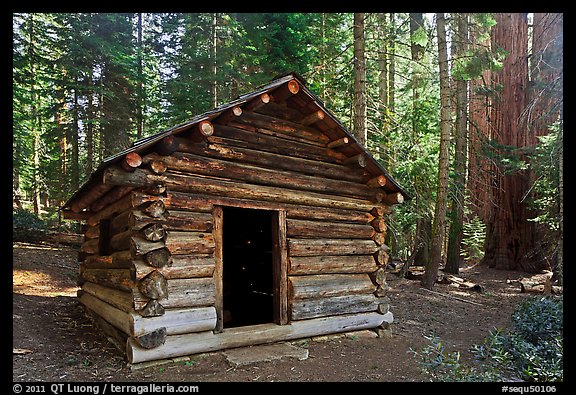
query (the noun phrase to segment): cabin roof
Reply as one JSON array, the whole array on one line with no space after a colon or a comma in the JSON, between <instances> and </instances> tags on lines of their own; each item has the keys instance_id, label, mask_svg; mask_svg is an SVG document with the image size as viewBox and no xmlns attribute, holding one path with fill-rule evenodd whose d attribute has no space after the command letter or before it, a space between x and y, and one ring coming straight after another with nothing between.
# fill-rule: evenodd
<instances>
[{"instance_id":1,"label":"cabin roof","mask_svg":"<svg viewBox=\"0 0 576 395\"><path fill-rule=\"evenodd\" d=\"M61 208L61 210L68 210L73 202L89 189L102 182L102 175L105 169L117 163L128 153L135 152L141 155L149 152L154 145L166 137L172 135L176 135L189 130L199 123L206 120L212 121L233 107L242 105L256 98L263 93L269 93L292 80L297 80L299 84L299 95L306 111L322 110L329 119L332 125L326 124L326 118L317 124L324 124L325 131L329 129L334 138L348 137L351 143L346 146L346 156L352 156L360 154L364 154L367 160L366 170L375 176L384 175L388 181L384 187L388 193L400 192L406 200L412 199L407 193L372 155L367 149L362 146L351 132L325 107L323 102L312 92L307 88L304 80L298 73L290 72L277 77L270 82L251 92L242 95L234 100L194 117L187 122L171 127L152 135L134 142L130 147L104 159L89 177Z\"/></svg>"}]
</instances>

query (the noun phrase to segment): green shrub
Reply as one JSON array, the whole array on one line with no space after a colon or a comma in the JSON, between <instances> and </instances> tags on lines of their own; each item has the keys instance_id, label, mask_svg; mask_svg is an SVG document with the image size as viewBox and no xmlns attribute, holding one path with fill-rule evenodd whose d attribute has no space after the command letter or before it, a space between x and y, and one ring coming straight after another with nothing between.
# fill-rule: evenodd
<instances>
[{"instance_id":1,"label":"green shrub","mask_svg":"<svg viewBox=\"0 0 576 395\"><path fill-rule=\"evenodd\" d=\"M13 239L19 241L32 241L37 239L38 231L42 231L47 229L47 223L33 213L23 209L18 209L13 212Z\"/></svg>"},{"instance_id":2,"label":"green shrub","mask_svg":"<svg viewBox=\"0 0 576 395\"><path fill-rule=\"evenodd\" d=\"M478 358L498 365L500 369L512 372L523 381L563 381L563 297L532 297L517 305L512 315L513 327L509 334L504 334L498 331L491 332L485 342L483 347L477 347L475 351Z\"/></svg>"},{"instance_id":3,"label":"green shrub","mask_svg":"<svg viewBox=\"0 0 576 395\"><path fill-rule=\"evenodd\" d=\"M441 340L433 334L427 338L432 342L419 353L412 351L421 358L421 371L429 376L435 381L555 381L563 381L563 297L531 297L517 305L512 315L513 328L507 333L497 330L492 331L485 339L483 344L473 346L472 351L479 365L472 368L460 363L460 352L447 352Z\"/></svg>"}]
</instances>

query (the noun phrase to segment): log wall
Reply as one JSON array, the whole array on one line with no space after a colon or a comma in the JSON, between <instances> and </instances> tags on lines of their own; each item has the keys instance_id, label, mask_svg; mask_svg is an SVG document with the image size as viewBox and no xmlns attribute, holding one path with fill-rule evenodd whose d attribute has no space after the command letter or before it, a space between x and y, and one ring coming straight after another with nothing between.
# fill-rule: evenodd
<instances>
[{"instance_id":1,"label":"log wall","mask_svg":"<svg viewBox=\"0 0 576 395\"><path fill-rule=\"evenodd\" d=\"M79 298L88 310L111 325L106 330L118 330L118 338L127 339L126 348L129 361L136 362L241 345L246 345L377 326L392 320L386 302L385 266L387 262L387 248L384 244L386 228L384 218L395 198L384 192L385 177L375 177L365 170L362 157L349 158L338 149L347 145L347 139L334 139L312 126L324 117L318 113L302 114L298 124L296 107L247 103L247 109L226 114L227 125L215 122L212 134L199 138L171 135L160 141L155 150L142 157L133 167L115 166L105 169L98 199L90 202L93 213L88 219L81 254ZM219 248L221 227L218 205L282 211L283 230L286 273L279 277L284 282L286 293L280 301L282 322L290 325L265 326L262 337L258 338L258 326L229 330L221 327Z\"/></svg>"}]
</instances>

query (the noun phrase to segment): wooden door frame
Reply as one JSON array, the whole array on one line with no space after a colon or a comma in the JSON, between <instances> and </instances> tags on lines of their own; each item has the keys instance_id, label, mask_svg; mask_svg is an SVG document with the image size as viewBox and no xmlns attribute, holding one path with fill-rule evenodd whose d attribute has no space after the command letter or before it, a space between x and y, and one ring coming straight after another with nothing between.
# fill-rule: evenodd
<instances>
[{"instance_id":1,"label":"wooden door frame","mask_svg":"<svg viewBox=\"0 0 576 395\"><path fill-rule=\"evenodd\" d=\"M288 261L286 231L286 210L263 210L272 212L272 247L273 283L274 297L273 312L274 322L279 325L286 325L288 321L287 278ZM224 221L223 208L229 206L214 205L212 213L213 215L213 236L215 244L214 258L215 262L215 268L213 276L215 288L215 305L217 319L214 333L220 333L224 330L223 323L223 264L223 229ZM261 206L252 208L244 206L240 208L262 210Z\"/></svg>"}]
</instances>

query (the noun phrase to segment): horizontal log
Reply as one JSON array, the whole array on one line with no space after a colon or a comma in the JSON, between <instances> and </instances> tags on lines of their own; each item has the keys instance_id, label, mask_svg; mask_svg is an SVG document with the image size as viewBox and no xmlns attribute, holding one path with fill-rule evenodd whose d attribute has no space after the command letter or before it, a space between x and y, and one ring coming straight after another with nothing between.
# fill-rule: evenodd
<instances>
[{"instance_id":1,"label":"horizontal log","mask_svg":"<svg viewBox=\"0 0 576 395\"><path fill-rule=\"evenodd\" d=\"M162 316L145 318L136 313L131 313L129 317L133 336L139 336L151 332L164 327L168 335L172 335L213 330L216 323L216 311L214 307L209 307L174 309L166 310Z\"/></svg>"},{"instance_id":2,"label":"horizontal log","mask_svg":"<svg viewBox=\"0 0 576 395\"><path fill-rule=\"evenodd\" d=\"M384 175L380 175L378 176L368 180L367 184L366 182L367 186L375 188L382 187L385 185L386 185L387 181L386 177Z\"/></svg>"},{"instance_id":3,"label":"horizontal log","mask_svg":"<svg viewBox=\"0 0 576 395\"><path fill-rule=\"evenodd\" d=\"M159 153L165 155L161 152L168 150L172 153L176 151L214 158L234 161L240 163L248 163L262 167L292 171L310 175L317 175L338 180L342 180L365 183L368 177L363 172L351 169L346 166L337 164L320 162L316 160L312 160L262 151L213 143L206 143L195 144L189 140L174 136L168 136L163 139L157 144ZM163 149L166 145L170 149Z\"/></svg>"},{"instance_id":4,"label":"horizontal log","mask_svg":"<svg viewBox=\"0 0 576 395\"><path fill-rule=\"evenodd\" d=\"M161 161L157 160L151 160L149 163L148 167L153 173L158 174L163 174L167 169L166 165Z\"/></svg>"},{"instance_id":5,"label":"horizontal log","mask_svg":"<svg viewBox=\"0 0 576 395\"><path fill-rule=\"evenodd\" d=\"M126 344L129 337L128 335L119 329L109 323L91 309L84 305L84 309L86 314L92 321L96 323L97 327L106 335L108 340L113 343L122 354L126 354ZM83 291L79 290L79 294Z\"/></svg>"},{"instance_id":6,"label":"horizontal log","mask_svg":"<svg viewBox=\"0 0 576 395\"><path fill-rule=\"evenodd\" d=\"M85 253L88 254L97 254L99 251L99 238L93 238L95 239L90 239L84 242L81 246L80 251Z\"/></svg>"},{"instance_id":7,"label":"horizontal log","mask_svg":"<svg viewBox=\"0 0 576 395\"><path fill-rule=\"evenodd\" d=\"M365 224L370 222L374 217L366 211L350 210L335 208L318 207L268 201L258 201L246 199L232 198L180 192L169 192L166 197L161 197L170 212L174 212L173 208L181 210L185 209L197 211L203 211L208 212L212 210L213 205L220 205L244 208L255 208L267 210L287 210L287 218L300 219L305 219L328 220Z\"/></svg>"},{"instance_id":8,"label":"horizontal log","mask_svg":"<svg viewBox=\"0 0 576 395\"><path fill-rule=\"evenodd\" d=\"M127 186L116 186L108 192L103 196L90 205L90 210L95 213L101 210L111 204L117 201L128 194L133 190L133 187ZM132 169L133 172L136 169Z\"/></svg>"},{"instance_id":9,"label":"horizontal log","mask_svg":"<svg viewBox=\"0 0 576 395\"><path fill-rule=\"evenodd\" d=\"M114 187L113 186L100 183L96 183L94 186L86 188L83 192L72 201L70 205L70 210L74 213L79 213L85 208L91 205L95 201L105 194Z\"/></svg>"},{"instance_id":10,"label":"horizontal log","mask_svg":"<svg viewBox=\"0 0 576 395\"><path fill-rule=\"evenodd\" d=\"M350 141L351 140L347 137L343 137L332 141L327 144L327 148L333 149L348 145Z\"/></svg>"},{"instance_id":11,"label":"horizontal log","mask_svg":"<svg viewBox=\"0 0 576 395\"><path fill-rule=\"evenodd\" d=\"M135 274L133 270L129 269L86 269L80 266L79 273L82 280L104 286L125 291L130 291L134 285L135 281Z\"/></svg>"},{"instance_id":12,"label":"horizontal log","mask_svg":"<svg viewBox=\"0 0 576 395\"><path fill-rule=\"evenodd\" d=\"M149 252L165 248L165 241L152 242L138 236L133 236L129 238L130 242L130 250L132 257L136 257L148 254Z\"/></svg>"},{"instance_id":13,"label":"horizontal log","mask_svg":"<svg viewBox=\"0 0 576 395\"><path fill-rule=\"evenodd\" d=\"M361 153L348 158L344 160L344 164L352 167L361 168L366 168L367 164L367 160L365 154Z\"/></svg>"},{"instance_id":14,"label":"horizontal log","mask_svg":"<svg viewBox=\"0 0 576 395\"><path fill-rule=\"evenodd\" d=\"M96 213L90 216L87 220L87 225L94 226L99 224L100 220L112 217L113 215L121 213L129 209L130 208L134 207L133 196L133 192L132 192Z\"/></svg>"},{"instance_id":15,"label":"horizontal log","mask_svg":"<svg viewBox=\"0 0 576 395\"><path fill-rule=\"evenodd\" d=\"M130 335L131 330L130 329L129 314L111 305L88 293L79 291L79 301L84 305L115 327L119 329L126 334Z\"/></svg>"},{"instance_id":16,"label":"horizontal log","mask_svg":"<svg viewBox=\"0 0 576 395\"><path fill-rule=\"evenodd\" d=\"M268 93L262 93L257 97L246 103L243 107L243 111L253 111L260 108L265 105L271 102L272 98ZM241 115L242 114L238 114L237 116Z\"/></svg>"},{"instance_id":17,"label":"horizontal log","mask_svg":"<svg viewBox=\"0 0 576 395\"><path fill-rule=\"evenodd\" d=\"M217 125L215 134L207 139L208 143L217 144L221 146L228 146L240 148L246 148L255 151L262 151L280 155L336 164L341 163L347 156L328 147L312 145L295 140L287 140L274 135L265 133L262 129L247 130L239 127L234 127L235 123L228 125Z\"/></svg>"},{"instance_id":18,"label":"horizontal log","mask_svg":"<svg viewBox=\"0 0 576 395\"><path fill-rule=\"evenodd\" d=\"M300 85L296 79L291 79L291 80L272 91L272 96L276 102L282 102L296 95L300 90Z\"/></svg>"},{"instance_id":19,"label":"horizontal log","mask_svg":"<svg viewBox=\"0 0 576 395\"><path fill-rule=\"evenodd\" d=\"M165 245L172 255L195 254L210 254L214 252L215 245L212 233L194 232L187 232L169 231L165 241Z\"/></svg>"},{"instance_id":20,"label":"horizontal log","mask_svg":"<svg viewBox=\"0 0 576 395\"><path fill-rule=\"evenodd\" d=\"M86 259L79 264L84 268L89 269L118 268L129 268L129 265L118 267L113 264L113 257L110 255L105 256L95 255L91 255L86 257Z\"/></svg>"},{"instance_id":21,"label":"horizontal log","mask_svg":"<svg viewBox=\"0 0 576 395\"><path fill-rule=\"evenodd\" d=\"M316 221L289 219L285 222L287 223L287 236L297 238L337 238L360 239L367 239L371 237L374 231L370 225L354 224L349 224L336 222Z\"/></svg>"},{"instance_id":22,"label":"horizontal log","mask_svg":"<svg viewBox=\"0 0 576 395\"><path fill-rule=\"evenodd\" d=\"M292 320L304 320L312 318L358 313L373 312L377 310L379 302L377 298L371 294L355 294L353 295L347 295L322 298L294 300L291 306L290 315Z\"/></svg>"},{"instance_id":23,"label":"horizontal log","mask_svg":"<svg viewBox=\"0 0 576 395\"><path fill-rule=\"evenodd\" d=\"M390 214L392 212L390 207L388 206L376 206L378 207L374 207L368 212L374 217L381 217L384 215Z\"/></svg>"},{"instance_id":24,"label":"horizontal log","mask_svg":"<svg viewBox=\"0 0 576 395\"><path fill-rule=\"evenodd\" d=\"M322 298L336 296L358 294L372 294L375 288L368 274L325 274L321 275L291 276L288 277L289 300L294 300L314 298Z\"/></svg>"},{"instance_id":25,"label":"horizontal log","mask_svg":"<svg viewBox=\"0 0 576 395\"><path fill-rule=\"evenodd\" d=\"M156 270L168 279L183 278L192 278L209 277L213 275L215 264L214 259L212 255L175 255L172 259L172 263L173 264L156 269L148 264L143 260L136 259L133 262L136 272L136 278L139 279L144 277L153 271Z\"/></svg>"},{"instance_id":26,"label":"horizontal log","mask_svg":"<svg viewBox=\"0 0 576 395\"><path fill-rule=\"evenodd\" d=\"M303 193L297 190L261 185L247 184L221 180L207 179L168 171L163 175L155 175L143 169L138 169L133 173L127 173L114 168L108 168L104 173L104 182L115 184L128 184L136 186L145 186L157 181L163 181L170 188L176 191L205 193L228 197L256 200L276 201L315 206L330 207L363 211L371 209L375 204L368 200L322 194L315 192Z\"/></svg>"},{"instance_id":27,"label":"horizontal log","mask_svg":"<svg viewBox=\"0 0 576 395\"><path fill-rule=\"evenodd\" d=\"M385 322L392 322L393 316L391 312L384 315L375 312L365 313L320 318L293 322L289 325L264 324L235 328L224 329L222 333L215 334L211 331L187 334L168 336L164 345L151 350L147 350L140 347L130 338L127 343L127 355L129 362L133 364L152 360L163 359L220 350L230 348L293 340L297 339L329 334L375 328Z\"/></svg>"},{"instance_id":28,"label":"horizontal log","mask_svg":"<svg viewBox=\"0 0 576 395\"><path fill-rule=\"evenodd\" d=\"M389 206L396 204L400 204L404 202L404 196L399 192L395 193L392 193L386 194L384 198L382 199L382 203L383 203Z\"/></svg>"},{"instance_id":29,"label":"horizontal log","mask_svg":"<svg viewBox=\"0 0 576 395\"><path fill-rule=\"evenodd\" d=\"M98 226L88 226L85 232L84 233L84 237L87 239L91 239L98 238L100 233L100 227Z\"/></svg>"},{"instance_id":30,"label":"horizontal log","mask_svg":"<svg viewBox=\"0 0 576 395\"><path fill-rule=\"evenodd\" d=\"M162 200L166 208L171 211L176 210L180 210L192 212L198 212L211 213L214 205L211 199L218 199L218 197L212 197L208 195L181 192L171 191L164 196L153 196L138 192L134 193L134 202L141 204L147 201Z\"/></svg>"},{"instance_id":31,"label":"horizontal log","mask_svg":"<svg viewBox=\"0 0 576 395\"><path fill-rule=\"evenodd\" d=\"M228 125L216 125L215 134L206 140L210 143L218 144L222 146L230 146L273 153L292 157L296 157L330 163L340 163L346 158L343 154L324 147L313 145L292 140L288 140L271 135L256 131L249 131Z\"/></svg>"},{"instance_id":32,"label":"horizontal log","mask_svg":"<svg viewBox=\"0 0 576 395\"><path fill-rule=\"evenodd\" d=\"M131 238L136 234L131 230L126 230L126 231L116 234L110 238L110 245L113 249L117 251L126 250L130 248L131 242Z\"/></svg>"},{"instance_id":33,"label":"horizontal log","mask_svg":"<svg viewBox=\"0 0 576 395\"><path fill-rule=\"evenodd\" d=\"M84 221L88 220L92 215L92 213L88 211L83 211L76 213L69 209L64 209L62 210L61 210L63 217L63 219L69 220Z\"/></svg>"},{"instance_id":34,"label":"horizontal log","mask_svg":"<svg viewBox=\"0 0 576 395\"><path fill-rule=\"evenodd\" d=\"M289 270L288 274L293 275L320 274L355 273L367 273L375 271L377 267L376 263L371 255L322 255L318 256L305 256L301 257L289 256Z\"/></svg>"},{"instance_id":35,"label":"horizontal log","mask_svg":"<svg viewBox=\"0 0 576 395\"><path fill-rule=\"evenodd\" d=\"M167 279L167 289L168 297L159 301L165 309L178 308L212 306L215 302L215 289L212 277L207 278L173 279ZM149 300L146 296L140 293L138 289L133 289L134 303L135 309L139 310L144 308Z\"/></svg>"},{"instance_id":36,"label":"horizontal log","mask_svg":"<svg viewBox=\"0 0 576 395\"><path fill-rule=\"evenodd\" d=\"M288 239L289 256L304 256L327 255L362 255L373 254L379 250L379 247L371 240L347 239Z\"/></svg>"},{"instance_id":37,"label":"horizontal log","mask_svg":"<svg viewBox=\"0 0 576 395\"><path fill-rule=\"evenodd\" d=\"M239 116L242 115L243 111L242 107L238 106L235 106L231 109L227 110L217 117L215 120L216 123L213 125L215 131L218 124L225 124L227 123L234 118Z\"/></svg>"},{"instance_id":38,"label":"horizontal log","mask_svg":"<svg viewBox=\"0 0 576 395\"><path fill-rule=\"evenodd\" d=\"M325 118L325 113L321 110L316 110L306 116L302 119L300 123L303 125L307 125L305 126L311 125Z\"/></svg>"},{"instance_id":39,"label":"horizontal log","mask_svg":"<svg viewBox=\"0 0 576 395\"><path fill-rule=\"evenodd\" d=\"M133 304L132 293L111 288L91 282L85 282L82 286L82 290L99 299L125 312L129 312L133 310Z\"/></svg>"},{"instance_id":40,"label":"horizontal log","mask_svg":"<svg viewBox=\"0 0 576 395\"><path fill-rule=\"evenodd\" d=\"M362 197L368 199L376 199L373 189L363 184L299 174L295 172L267 169L248 164L236 163L218 159L208 158L192 154L174 152L172 156L158 156L159 160L163 161L169 169L201 175L206 175L236 181L244 181L256 184L291 188L299 190L320 192L340 196Z\"/></svg>"},{"instance_id":41,"label":"horizontal log","mask_svg":"<svg viewBox=\"0 0 576 395\"><path fill-rule=\"evenodd\" d=\"M286 102L281 102L277 103L271 100L268 104L252 111L254 111L263 114L273 116L277 118L288 120L294 122L298 122L303 117L303 113L296 109L288 106Z\"/></svg>"},{"instance_id":42,"label":"horizontal log","mask_svg":"<svg viewBox=\"0 0 576 395\"><path fill-rule=\"evenodd\" d=\"M189 136L190 140L194 142L199 142L203 140L207 137L212 135L214 130L213 124L209 120L204 120L197 123L191 130Z\"/></svg>"}]
</instances>

